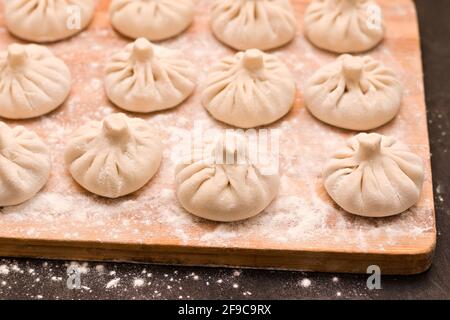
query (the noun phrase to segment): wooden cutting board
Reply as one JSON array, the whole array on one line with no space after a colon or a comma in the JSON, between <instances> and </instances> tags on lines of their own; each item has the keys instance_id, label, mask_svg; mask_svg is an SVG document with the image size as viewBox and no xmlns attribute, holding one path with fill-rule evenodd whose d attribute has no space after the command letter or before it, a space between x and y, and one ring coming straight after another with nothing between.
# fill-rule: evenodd
<instances>
[{"instance_id":1,"label":"wooden cutting board","mask_svg":"<svg viewBox=\"0 0 450 320\"><path fill-rule=\"evenodd\" d=\"M70 98L62 107L50 114L34 120L6 122L11 125L23 125L38 132L51 147L53 163L51 178L45 188L33 199L19 206L2 208L0 214L0 256L145 262L173 264L289 269L334 272L366 272L368 265L378 265L384 274L410 274L424 272L431 264L436 238L429 149L418 27L414 5L410 0L380 1L387 23L387 35L383 44L369 54L396 70L404 83L406 90L401 112L394 121L374 131L394 136L423 158L426 166L423 194L416 206L399 216L382 219L361 218L343 212L328 197L322 185L321 171L326 159L354 133L328 126L314 119L304 107L302 91L306 79L320 66L335 59L335 55L314 48L303 36L303 16L308 0L293 0L298 20L299 35L291 44L273 52L289 65L297 80L299 90L294 108L286 117L267 128L281 130L280 154L281 189L278 197L264 213L247 221L229 224L212 223L192 216L181 208L174 194L174 161L171 151L181 143L180 135L200 126L206 129L228 128L211 119L200 103L201 85L190 99L175 109L143 116L139 115L160 130L165 148L163 164L158 174L146 187L132 195L116 200L108 200L89 194L72 180L63 161L63 152L67 138L74 129L90 120L98 120L111 113L121 111L108 103L103 90L103 71L107 57L130 41L113 32L109 22L107 10L109 1L101 0L98 4L95 19L88 29L76 37L48 46L69 65L73 75L73 88ZM208 66L232 52L213 38L208 25L209 0L198 0L195 21L187 32L161 44L168 47L180 49L197 65L199 85L205 77ZM0 15L0 50L16 40L4 29L4 18Z\"/></svg>"}]
</instances>

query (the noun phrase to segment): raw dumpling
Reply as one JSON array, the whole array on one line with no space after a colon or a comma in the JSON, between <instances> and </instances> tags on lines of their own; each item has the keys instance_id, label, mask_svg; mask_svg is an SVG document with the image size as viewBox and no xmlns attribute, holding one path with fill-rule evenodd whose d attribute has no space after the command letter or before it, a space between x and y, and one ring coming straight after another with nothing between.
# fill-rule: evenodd
<instances>
[{"instance_id":1,"label":"raw dumpling","mask_svg":"<svg viewBox=\"0 0 450 320\"><path fill-rule=\"evenodd\" d=\"M144 38L140 38L134 42L128 45L120 52L113 56L107 66L105 84L106 92L110 100L122 109L135 112L151 112L175 107L191 95L195 87L195 69L192 63L184 58L181 52L154 45Z\"/></svg>"},{"instance_id":2,"label":"raw dumpling","mask_svg":"<svg viewBox=\"0 0 450 320\"><path fill-rule=\"evenodd\" d=\"M383 125L393 119L398 112L402 101L403 88L394 71L384 66L380 62L369 57L356 57L349 55L342 55L334 62L321 68L309 79L304 90L305 104L314 116L327 123L342 128L356 130L369 130Z\"/></svg>"},{"instance_id":3,"label":"raw dumpling","mask_svg":"<svg viewBox=\"0 0 450 320\"><path fill-rule=\"evenodd\" d=\"M192 22L194 15L194 6L192 0L113 0L110 7L110 16L111 22L115 29L124 35L135 39L141 37L147 38L148 40L155 41L163 40L179 34L185 30Z\"/></svg>"},{"instance_id":4,"label":"raw dumpling","mask_svg":"<svg viewBox=\"0 0 450 320\"><path fill-rule=\"evenodd\" d=\"M0 116L12 119L23 119L36 117L52 111L62 104L68 96L71 88L71 76L68 68L63 61L57 58L45 47L37 45L27 45L11 44L7 50L0 52Z\"/></svg>"},{"instance_id":5,"label":"raw dumpling","mask_svg":"<svg viewBox=\"0 0 450 320\"><path fill-rule=\"evenodd\" d=\"M48 180L50 174L51 164L49 150L44 142L33 132L28 130L22 126L18 126L12 129L8 127L5 123L0 122L0 207L6 206L17 205L30 199L41 190Z\"/></svg>"},{"instance_id":6,"label":"raw dumpling","mask_svg":"<svg viewBox=\"0 0 450 320\"><path fill-rule=\"evenodd\" d=\"M323 175L325 187L328 193L335 202L346 211L357 215L371 217L384 217L399 214L410 208L418 202L421 192L424 176L424 170L421 158L410 152L407 147L398 143L394 138L384 136L374 133L368 134L362 133L348 140L346 148L338 151L326 165Z\"/></svg>"},{"instance_id":7,"label":"raw dumpling","mask_svg":"<svg viewBox=\"0 0 450 320\"><path fill-rule=\"evenodd\" d=\"M117 198L131 193L141 188L152 178L159 168L162 157L162 146L158 135L151 126L141 119L128 117L121 113L110 115L100 122L94 121L78 129L69 142L65 155L65 159L73 178L82 186L90 192L109 198Z\"/></svg>"},{"instance_id":8,"label":"raw dumpling","mask_svg":"<svg viewBox=\"0 0 450 320\"><path fill-rule=\"evenodd\" d=\"M383 39L385 31L384 22L381 9L374 0L313 0L306 10L305 17L305 31L306 35L313 44L320 48L334 52L341 53L353 53L366 51L374 47Z\"/></svg>"},{"instance_id":9,"label":"raw dumpling","mask_svg":"<svg viewBox=\"0 0 450 320\"><path fill-rule=\"evenodd\" d=\"M176 188L178 199L186 210L195 215L210 220L228 222L242 220L255 216L266 208L276 196L278 192L280 179L277 171L265 172L258 162L250 160L257 158L248 156L250 151L248 139L244 135L228 134L211 144L206 144L200 149L195 149L187 160L177 165L176 170Z\"/></svg>"},{"instance_id":10,"label":"raw dumpling","mask_svg":"<svg viewBox=\"0 0 450 320\"><path fill-rule=\"evenodd\" d=\"M212 7L211 27L216 37L221 41L231 47L238 50L245 50L255 48L262 50L267 50L279 47L286 44L294 38L296 34L296 20L293 9L289 0L214 0Z\"/></svg>"},{"instance_id":11,"label":"raw dumpling","mask_svg":"<svg viewBox=\"0 0 450 320\"><path fill-rule=\"evenodd\" d=\"M203 105L216 119L236 127L247 128L260 126L272 123L287 114L294 104L296 93L296 86L294 78L287 67L276 56L267 54L255 49L251 49L226 58L213 67L208 76L202 98Z\"/></svg>"},{"instance_id":12,"label":"raw dumpling","mask_svg":"<svg viewBox=\"0 0 450 320\"><path fill-rule=\"evenodd\" d=\"M95 1L90 0L8 0L4 1L5 9L5 19L6 25L10 32L18 37L29 41L38 42L48 42L61 40L69 37L79 32L87 26L93 17L95 6Z\"/></svg>"}]
</instances>

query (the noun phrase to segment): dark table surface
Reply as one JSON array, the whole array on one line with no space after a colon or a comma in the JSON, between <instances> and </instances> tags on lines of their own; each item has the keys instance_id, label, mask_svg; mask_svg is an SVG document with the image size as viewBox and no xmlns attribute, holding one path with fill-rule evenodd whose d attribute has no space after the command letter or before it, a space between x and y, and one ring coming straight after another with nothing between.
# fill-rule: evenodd
<instances>
[{"instance_id":1,"label":"dark table surface","mask_svg":"<svg viewBox=\"0 0 450 320\"><path fill-rule=\"evenodd\" d=\"M314 298L337 299L382 299L411 299L415 298L428 299L450 299L449 245L450 241L450 207L447 195L450 187L450 29L450 0L416 0L419 17L422 45L429 127L431 139L432 162L438 235L438 243L433 265L429 271L423 274L412 276L382 276L382 290L369 290L366 285L367 275L330 274L253 270L143 265L118 263L78 263L81 271L81 290L71 290L67 288L67 269L71 262L61 261L48 261L25 259L0 259L0 299L182 299L297 299Z\"/></svg>"}]
</instances>

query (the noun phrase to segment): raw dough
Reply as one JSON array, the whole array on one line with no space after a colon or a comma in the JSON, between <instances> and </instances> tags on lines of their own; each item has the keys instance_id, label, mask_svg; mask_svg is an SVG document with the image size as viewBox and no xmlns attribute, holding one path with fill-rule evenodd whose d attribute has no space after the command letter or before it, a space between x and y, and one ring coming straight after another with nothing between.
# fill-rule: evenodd
<instances>
[{"instance_id":1,"label":"raw dough","mask_svg":"<svg viewBox=\"0 0 450 320\"><path fill-rule=\"evenodd\" d=\"M71 77L69 69L64 62L53 55L52 52L45 47L37 45L27 45L11 44L7 50L0 52L0 116L12 119L23 119L36 117L52 111L62 104L70 93L71 85Z\"/></svg>"},{"instance_id":2,"label":"raw dough","mask_svg":"<svg viewBox=\"0 0 450 320\"><path fill-rule=\"evenodd\" d=\"M183 53L154 45L144 38L140 38L134 42L128 45L121 51L113 56L107 66L105 84L106 93L111 101L123 109L135 112L151 112L175 107L185 100L194 91L196 72L192 63L184 58Z\"/></svg>"},{"instance_id":3,"label":"raw dough","mask_svg":"<svg viewBox=\"0 0 450 320\"><path fill-rule=\"evenodd\" d=\"M155 41L163 40L179 34L185 30L192 22L194 15L194 6L192 0L112 0L110 7L110 16L111 22L114 28L124 35L135 39L141 37L147 38L148 40Z\"/></svg>"},{"instance_id":4,"label":"raw dough","mask_svg":"<svg viewBox=\"0 0 450 320\"><path fill-rule=\"evenodd\" d=\"M267 50L279 47L291 41L296 36L296 20L294 12L289 0L214 0L212 6L212 12L211 23L212 31L219 40L233 48L239 50L245 50L255 48L262 50Z\"/></svg>"},{"instance_id":5,"label":"raw dough","mask_svg":"<svg viewBox=\"0 0 450 320\"><path fill-rule=\"evenodd\" d=\"M244 136L229 133L212 144L205 144L201 149L194 149L188 160L176 166L176 190L179 201L186 210L195 215L209 220L227 222L242 220L252 217L263 211L275 197L278 191L280 178L277 172L264 172L259 164L251 161L249 156L248 139Z\"/></svg>"},{"instance_id":6,"label":"raw dough","mask_svg":"<svg viewBox=\"0 0 450 320\"><path fill-rule=\"evenodd\" d=\"M306 35L312 43L320 48L334 52L341 53L353 53L366 51L374 47L383 39L385 31L384 20L380 6L373 0L313 0L306 10L305 17L305 31Z\"/></svg>"},{"instance_id":7,"label":"raw dough","mask_svg":"<svg viewBox=\"0 0 450 320\"><path fill-rule=\"evenodd\" d=\"M8 0L4 1L5 9L5 19L6 25L10 32L18 37L29 41L38 42L48 42L61 40L69 37L79 32L87 26L93 17L95 6L95 1L90 0Z\"/></svg>"},{"instance_id":8,"label":"raw dough","mask_svg":"<svg viewBox=\"0 0 450 320\"><path fill-rule=\"evenodd\" d=\"M348 140L346 147L336 153L326 166L323 175L326 190L336 203L345 210L356 215L371 217L383 217L395 215L403 212L418 202L421 192L424 176L424 169L422 159L409 151L407 147L399 143L393 138L374 133L368 134L362 133Z\"/></svg>"},{"instance_id":9,"label":"raw dough","mask_svg":"<svg viewBox=\"0 0 450 320\"><path fill-rule=\"evenodd\" d=\"M51 163L49 150L44 142L33 132L21 126L10 128L4 123L0 121L0 207L5 206L17 205L30 199L39 192L48 180L50 173Z\"/></svg>"},{"instance_id":10,"label":"raw dough","mask_svg":"<svg viewBox=\"0 0 450 320\"><path fill-rule=\"evenodd\" d=\"M202 98L203 105L216 119L236 127L247 128L260 126L272 123L279 119L289 112L295 100L296 92L296 86L294 78L285 64L274 55L266 54L256 49L251 49L225 58L212 68L208 76Z\"/></svg>"},{"instance_id":11,"label":"raw dough","mask_svg":"<svg viewBox=\"0 0 450 320\"><path fill-rule=\"evenodd\" d=\"M327 123L342 128L354 130L369 130L383 125L393 119L398 112L402 101L403 88L394 71L382 65L382 63L369 57L359 57L348 55L342 55L334 62L321 68L309 79L304 90L305 104L314 116Z\"/></svg>"},{"instance_id":12,"label":"raw dough","mask_svg":"<svg viewBox=\"0 0 450 320\"><path fill-rule=\"evenodd\" d=\"M162 157L162 147L159 136L148 123L141 119L128 117L121 113L108 115L103 121L94 121L79 128L74 134L69 142L65 155L65 159L73 178L82 186L90 192L109 198L117 198L131 193L141 188L152 178L159 168Z\"/></svg>"}]
</instances>

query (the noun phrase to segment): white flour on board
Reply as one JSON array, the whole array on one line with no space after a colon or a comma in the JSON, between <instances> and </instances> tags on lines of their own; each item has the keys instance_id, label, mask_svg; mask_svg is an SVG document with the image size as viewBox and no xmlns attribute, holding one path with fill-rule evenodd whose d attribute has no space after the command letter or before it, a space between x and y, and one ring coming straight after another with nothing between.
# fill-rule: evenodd
<instances>
[{"instance_id":1,"label":"white flour on board","mask_svg":"<svg viewBox=\"0 0 450 320\"><path fill-rule=\"evenodd\" d=\"M165 148L163 162L159 172L149 184L136 194L115 200L103 199L81 190L70 177L63 160L64 148L69 135L79 126L92 120L99 120L111 113L120 111L107 101L102 88L104 64L110 54L122 48L126 41L117 37L111 29L103 30L96 28L61 43L51 45L51 49L70 66L73 76L73 92L64 106L49 115L19 124L32 125L51 147L53 164L52 175L46 188L31 200L21 205L0 209L0 236L52 237L70 240L87 240L117 242L132 240L139 243L152 243L169 234L179 245L192 243L214 246L250 245L251 239L264 240L268 245L283 247L318 242L324 237L331 237L336 245L352 243L365 251L370 240L384 235L386 242L378 244L381 250L387 245L395 246L404 235L420 236L434 228L432 203L426 199L406 213L392 218L373 220L351 216L338 209L324 193L320 176L323 165L329 155L344 143L351 133L322 124L316 120L302 107L268 128L277 128L281 130L280 162L281 188L278 198L259 216L244 222L225 224L212 223L194 217L181 208L174 193L174 162L170 156L172 148L181 142L177 132L181 128L191 130L194 121L201 121L205 128L227 128L212 119L200 104L200 94L207 67L232 52L216 41L208 31L185 35L163 43L168 47L180 49L198 66L198 86L194 95L179 107L163 112L140 116L160 131ZM425 114L412 96L422 92L422 80L415 70L402 67L388 43L371 54L396 70L405 83L405 102L395 122L377 131L394 136L409 145L428 162L428 148L424 139L417 145L410 135L420 126L425 133ZM304 81L320 66L333 60L335 56L316 50L300 34L293 43L274 53L288 64L297 81L300 100ZM207 14L198 14L196 23L207 25ZM1 39L12 39L0 28ZM429 168L425 178L429 182L431 178ZM394 10L401 16L401 9L397 5ZM88 53L79 48L90 48ZM0 50L7 44L2 42Z\"/></svg>"}]
</instances>

